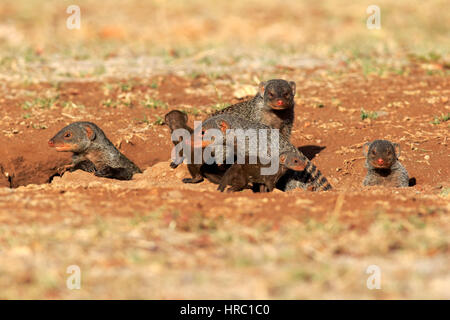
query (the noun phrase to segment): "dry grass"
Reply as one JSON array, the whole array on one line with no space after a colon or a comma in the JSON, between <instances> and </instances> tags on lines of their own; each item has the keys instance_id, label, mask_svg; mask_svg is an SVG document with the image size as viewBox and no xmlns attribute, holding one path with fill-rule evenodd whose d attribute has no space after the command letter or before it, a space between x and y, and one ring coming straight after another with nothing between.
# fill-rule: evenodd
<instances>
[{"instance_id":1,"label":"dry grass","mask_svg":"<svg viewBox=\"0 0 450 320\"><path fill-rule=\"evenodd\" d=\"M375 31L368 30L365 24L367 3L350 1L282 1L256 0L207 1L198 0L180 1L163 1L113 0L105 2L90 0L77 1L82 13L82 29L73 31L65 27L66 14L65 9L72 1L49 0L44 2L37 0L4 0L0 7L0 17L3 22L0 26L0 37L7 46L47 53L69 54L81 58L86 58L100 54L123 52L167 52L177 50L178 55L196 54L198 48L241 49L253 50L257 48L280 50L287 52L308 53L327 55L337 52L341 54L356 51L367 55L367 48L380 54L393 53L427 53L431 51L448 54L449 49L448 32L449 11L443 9L447 5L446 0L424 1L377 1L382 13L381 30Z\"/></svg>"},{"instance_id":2,"label":"dry grass","mask_svg":"<svg viewBox=\"0 0 450 320\"><path fill-rule=\"evenodd\" d=\"M57 204L38 191L43 187L23 187L12 193L2 191L2 197L18 205L14 220L2 215L2 221L10 221L0 227L0 242L3 248L0 257L0 298L163 298L190 299L209 298L294 299L317 298L331 299L340 298L448 298L448 242L449 224L448 206L434 206L384 208L379 204L377 208L357 211L347 209L349 202L357 193L349 193L348 199L337 197L336 204L339 210L330 211L326 217L314 218L315 212L321 211L320 205L311 206L313 202L303 195L278 195L282 201L297 201L297 211L301 208L309 213L300 217L295 211L278 219L262 219L253 214L251 207L260 205L262 200L237 197L224 201L228 208L218 215L216 205L188 215L175 208L181 191L172 191L168 202L148 209L132 207L117 201L113 208L107 199L98 200L98 195L138 201L127 187L108 184L99 189L97 182L88 187L89 192L83 194L64 185L53 185L54 201L71 206L57 212ZM69 290L64 286L68 275L65 270L71 265L79 265L82 273L82 290ZM382 290L368 290L366 268L374 264L382 269ZM146 188L147 201L157 200L158 189ZM215 198L214 192L202 192L204 198ZM42 208L43 212L31 216L30 211ZM95 213L88 208L100 205ZM59 190L65 190L64 194L56 195ZM268 202L277 200L269 196Z\"/></svg>"}]
</instances>

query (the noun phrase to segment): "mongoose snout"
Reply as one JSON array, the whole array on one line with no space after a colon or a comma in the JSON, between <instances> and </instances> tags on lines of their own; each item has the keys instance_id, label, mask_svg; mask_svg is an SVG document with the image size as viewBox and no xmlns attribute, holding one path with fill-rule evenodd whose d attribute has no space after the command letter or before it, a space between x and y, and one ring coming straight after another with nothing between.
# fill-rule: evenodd
<instances>
[{"instance_id":1,"label":"mongoose snout","mask_svg":"<svg viewBox=\"0 0 450 320\"><path fill-rule=\"evenodd\" d=\"M374 168L385 169L389 169L397 160L397 156L395 148L399 146L383 140L376 140L369 146L367 154L367 158L370 163Z\"/></svg>"},{"instance_id":2,"label":"mongoose snout","mask_svg":"<svg viewBox=\"0 0 450 320\"><path fill-rule=\"evenodd\" d=\"M272 109L277 110L282 110L286 109L293 108L294 104L294 99L296 87L295 82L292 81L288 82L283 80L276 79L260 84L260 90L266 102Z\"/></svg>"},{"instance_id":3,"label":"mongoose snout","mask_svg":"<svg viewBox=\"0 0 450 320\"><path fill-rule=\"evenodd\" d=\"M364 144L363 149L363 153L366 157L366 166L368 170L367 174L362 184L366 186L382 185L396 187L407 187L409 184L409 180L408 173L401 163L397 160L400 153L400 147L398 144L385 140L376 140L372 142Z\"/></svg>"}]
</instances>

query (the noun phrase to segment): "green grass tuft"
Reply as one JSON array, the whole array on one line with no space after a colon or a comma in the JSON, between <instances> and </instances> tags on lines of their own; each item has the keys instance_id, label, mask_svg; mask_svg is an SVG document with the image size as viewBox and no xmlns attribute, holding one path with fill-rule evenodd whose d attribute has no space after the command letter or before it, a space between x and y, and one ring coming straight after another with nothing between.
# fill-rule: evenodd
<instances>
[{"instance_id":1,"label":"green grass tuft","mask_svg":"<svg viewBox=\"0 0 450 320\"><path fill-rule=\"evenodd\" d=\"M378 117L378 116L377 112L375 112L367 111L362 108L361 111L361 120L370 119L377 119Z\"/></svg>"}]
</instances>

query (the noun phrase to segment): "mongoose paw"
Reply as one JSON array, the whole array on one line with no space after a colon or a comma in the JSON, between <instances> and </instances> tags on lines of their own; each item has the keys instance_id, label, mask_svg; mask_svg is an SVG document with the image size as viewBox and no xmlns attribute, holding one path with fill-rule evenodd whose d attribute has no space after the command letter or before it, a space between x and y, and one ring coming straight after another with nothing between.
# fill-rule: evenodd
<instances>
[{"instance_id":1,"label":"mongoose paw","mask_svg":"<svg viewBox=\"0 0 450 320\"><path fill-rule=\"evenodd\" d=\"M181 180L183 181L181 182L186 183L191 183L193 184L202 182L205 179L201 178L185 178Z\"/></svg>"},{"instance_id":2,"label":"mongoose paw","mask_svg":"<svg viewBox=\"0 0 450 320\"><path fill-rule=\"evenodd\" d=\"M224 192L226 186L222 185L219 185L217 189L218 190L221 192Z\"/></svg>"},{"instance_id":3,"label":"mongoose paw","mask_svg":"<svg viewBox=\"0 0 450 320\"><path fill-rule=\"evenodd\" d=\"M174 169L178 167L180 165L175 163L176 162L171 162L170 165L170 167Z\"/></svg>"},{"instance_id":4,"label":"mongoose paw","mask_svg":"<svg viewBox=\"0 0 450 320\"><path fill-rule=\"evenodd\" d=\"M57 170L58 174L62 176L66 171L72 171L70 170L74 168L74 165L72 164L68 165L65 165Z\"/></svg>"},{"instance_id":5,"label":"mongoose paw","mask_svg":"<svg viewBox=\"0 0 450 320\"><path fill-rule=\"evenodd\" d=\"M238 187L231 187L229 188L228 188L226 192L229 193L242 191L242 188Z\"/></svg>"}]
</instances>

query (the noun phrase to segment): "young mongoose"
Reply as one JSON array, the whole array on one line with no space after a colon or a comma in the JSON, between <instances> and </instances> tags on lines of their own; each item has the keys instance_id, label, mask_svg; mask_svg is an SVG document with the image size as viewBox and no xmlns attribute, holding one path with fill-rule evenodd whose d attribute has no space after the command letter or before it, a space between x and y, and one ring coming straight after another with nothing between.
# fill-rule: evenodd
<instances>
[{"instance_id":1,"label":"young mongoose","mask_svg":"<svg viewBox=\"0 0 450 320\"><path fill-rule=\"evenodd\" d=\"M278 141L271 141L271 134L267 134L267 141L268 145L267 151L271 154L271 147L272 143L278 143L279 149L279 153L288 152L293 152L306 164L303 172L297 177L292 173L299 173L296 171L288 170L285 175L288 175L287 180L296 180L296 187L305 188L307 182L313 190L328 190L332 188L326 179L312 162L308 159L294 146L289 142L287 138L280 134ZM205 120L202 124L202 136L208 129L220 129L224 138L222 142L228 148L233 145L236 150L237 144L234 142L237 141L237 135L231 137L233 141L227 141L228 137L227 130L232 129L240 129L244 131L253 130L257 131L264 130L270 131L272 128L260 123L249 121L233 114L220 114ZM248 149L258 150L259 145L252 145L256 143L247 137L245 139L245 157L249 156ZM217 143L201 139L201 145L196 146L204 148L212 144L214 147ZM223 157L217 160L224 161ZM193 143L195 147L196 142ZM242 144L240 147L244 147Z\"/></svg>"},{"instance_id":2,"label":"young mongoose","mask_svg":"<svg viewBox=\"0 0 450 320\"><path fill-rule=\"evenodd\" d=\"M248 184L259 185L259 192L272 192L279 178L289 169L297 171L301 171L305 169L306 164L296 153L290 152L285 152L280 154L279 161L279 169L275 174L269 175L261 175L261 169L263 166L260 162L256 164L249 164L247 158L246 163L242 164L235 163L227 170L220 182L218 189L223 192L228 184L232 187L227 189L227 192L234 191L240 191L248 187Z\"/></svg>"},{"instance_id":3,"label":"young mongoose","mask_svg":"<svg viewBox=\"0 0 450 320\"><path fill-rule=\"evenodd\" d=\"M296 85L294 81L288 81L280 79L273 79L259 84L259 91L252 99L229 106L214 113L213 116L220 114L233 114L251 121L261 123L267 126L280 130L280 133L289 140L294 120L294 105L295 107L294 97L296 93Z\"/></svg>"},{"instance_id":4,"label":"young mongoose","mask_svg":"<svg viewBox=\"0 0 450 320\"><path fill-rule=\"evenodd\" d=\"M165 124L169 127L171 134L177 129L185 129L191 134L193 133L193 129L187 125L188 118L187 114L178 110L173 110L165 115ZM174 161L171 162L170 167L173 168L177 168L182 162L184 158L183 156L179 154ZM177 141L173 141L174 146L176 146L182 141L182 137Z\"/></svg>"},{"instance_id":5,"label":"young mongoose","mask_svg":"<svg viewBox=\"0 0 450 320\"><path fill-rule=\"evenodd\" d=\"M55 136L48 141L48 145L55 148L59 152L73 152L72 164L64 167L64 169L71 171L79 169L90 172L94 172L96 176L121 180L131 180L134 173L141 173L141 170L131 161L118 151L98 126L90 122L75 122L60 130Z\"/></svg>"},{"instance_id":6,"label":"young mongoose","mask_svg":"<svg viewBox=\"0 0 450 320\"><path fill-rule=\"evenodd\" d=\"M203 163L197 164L193 164L194 154L191 148L191 163L187 164L188 170L193 178L185 178L181 181L185 183L200 183L206 178L210 181L217 184L219 183L226 169L226 167L215 164L210 165ZM193 131L194 130L187 125L188 118L186 114L178 110L173 110L165 115L165 123L169 126L171 133L178 129L185 129L192 135ZM182 149L175 160L169 165L173 168L176 168L183 160L187 155L182 155ZM184 143L181 137L178 141L174 141L174 146L176 146L180 143Z\"/></svg>"},{"instance_id":7,"label":"young mongoose","mask_svg":"<svg viewBox=\"0 0 450 320\"><path fill-rule=\"evenodd\" d=\"M398 160L398 156L400 155L400 148L398 144L385 140L375 140L375 141L366 143L363 147L363 153L366 157L365 167L369 169L363 183L364 186L369 186L382 185L392 187L409 187L409 181L408 172Z\"/></svg>"}]
</instances>

